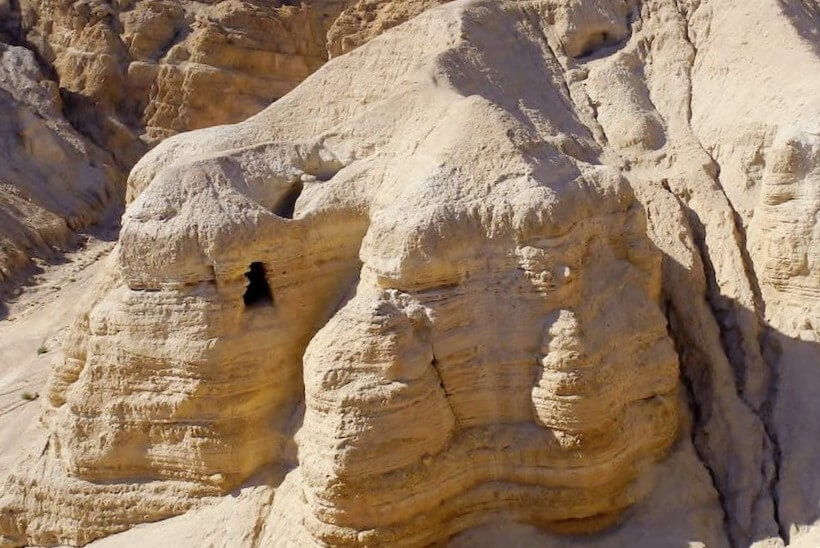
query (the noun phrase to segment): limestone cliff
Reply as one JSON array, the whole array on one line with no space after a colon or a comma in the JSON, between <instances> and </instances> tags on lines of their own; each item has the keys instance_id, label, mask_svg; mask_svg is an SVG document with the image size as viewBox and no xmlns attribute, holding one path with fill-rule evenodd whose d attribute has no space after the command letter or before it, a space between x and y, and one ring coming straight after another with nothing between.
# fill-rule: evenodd
<instances>
[{"instance_id":1,"label":"limestone cliff","mask_svg":"<svg viewBox=\"0 0 820 548\"><path fill-rule=\"evenodd\" d=\"M649 545L770 546L805 543L819 522L820 411L812 394L820 383L820 170L820 63L813 2L721 0L460 0L430 9L370 41L370 34L338 30L364 12L381 29L429 8L357 2L337 20L338 52L365 44L333 59L270 107L241 123L169 137L143 158L131 172L120 240L85 312L76 320L66 340L65 359L55 364L44 405L49 441L11 474L0 496L0 544L84 544L128 528L188 512L199 519L191 541L246 545L489 545L529 525L528 535L559 534L559 545L624 546L630 523L654 513L662 525L647 531ZM657 493L681 474L678 507ZM225 512L245 516L222 531L211 521Z\"/></svg>"},{"instance_id":2,"label":"limestone cliff","mask_svg":"<svg viewBox=\"0 0 820 548\"><path fill-rule=\"evenodd\" d=\"M124 181L108 155L83 138L63 117L61 100L55 84L43 75L31 51L24 48L0 42L0 284L31 264L32 257L45 257L55 248L64 248L70 245L75 237L74 231L86 227L107 215L117 215L117 204L122 202Z\"/></svg>"},{"instance_id":3,"label":"limestone cliff","mask_svg":"<svg viewBox=\"0 0 820 548\"><path fill-rule=\"evenodd\" d=\"M317 0L307 3L230 0L214 2L147 0L122 1L6 0L0 2L0 41L3 45L3 117L0 135L4 140L0 232L3 243L0 252L0 283L18 273L36 256L52 256L54 250L69 247L79 229L121 213L125 174L144 153L162 139L177 132L241 120L258 112L293 88L327 60L326 33L348 2L344 0Z\"/></svg>"},{"instance_id":4,"label":"limestone cliff","mask_svg":"<svg viewBox=\"0 0 820 548\"><path fill-rule=\"evenodd\" d=\"M151 144L178 132L242 120L288 92L326 60L325 33L344 6L343 0L318 0L304 4L250 0L198 1L133 0L109 1L20 0L19 5L23 37L53 68L72 105L76 122L114 153L129 168Z\"/></svg>"}]
</instances>

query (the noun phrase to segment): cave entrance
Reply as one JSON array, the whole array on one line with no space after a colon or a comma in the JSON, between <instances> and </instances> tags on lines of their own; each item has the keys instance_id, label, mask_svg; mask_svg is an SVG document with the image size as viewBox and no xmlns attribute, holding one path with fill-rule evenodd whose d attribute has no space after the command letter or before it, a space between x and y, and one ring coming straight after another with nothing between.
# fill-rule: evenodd
<instances>
[{"instance_id":1,"label":"cave entrance","mask_svg":"<svg viewBox=\"0 0 820 548\"><path fill-rule=\"evenodd\" d=\"M277 207L276 214L281 217L289 219L293 219L294 214L297 201L303 190L303 184L301 181L297 181L289 190Z\"/></svg>"},{"instance_id":2,"label":"cave entrance","mask_svg":"<svg viewBox=\"0 0 820 548\"><path fill-rule=\"evenodd\" d=\"M259 262L255 262L250 265L249 270L244 274L248 281L243 300L246 307L262 305L273 305L273 296L266 277L266 272L263 263Z\"/></svg>"}]
</instances>

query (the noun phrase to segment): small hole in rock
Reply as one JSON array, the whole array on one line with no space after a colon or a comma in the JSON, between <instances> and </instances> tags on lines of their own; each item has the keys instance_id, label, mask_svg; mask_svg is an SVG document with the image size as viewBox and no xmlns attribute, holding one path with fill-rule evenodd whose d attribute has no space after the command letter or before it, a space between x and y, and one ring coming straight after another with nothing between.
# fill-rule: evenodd
<instances>
[{"instance_id":1,"label":"small hole in rock","mask_svg":"<svg viewBox=\"0 0 820 548\"><path fill-rule=\"evenodd\" d=\"M577 57L582 58L591 56L604 48L614 44L617 40L606 31L603 31L590 35Z\"/></svg>"},{"instance_id":2,"label":"small hole in rock","mask_svg":"<svg viewBox=\"0 0 820 548\"><path fill-rule=\"evenodd\" d=\"M297 181L289 190L288 192L278 205L276 213L278 216L289 219L292 219L294 214L297 201L303 190L303 184L301 181Z\"/></svg>"},{"instance_id":3,"label":"small hole in rock","mask_svg":"<svg viewBox=\"0 0 820 548\"><path fill-rule=\"evenodd\" d=\"M248 272L245 273L248 283L243 298L244 303L246 307L268 304L273 305L273 298L271 290L266 278L266 272L264 266L261 262L255 262L250 265Z\"/></svg>"}]
</instances>

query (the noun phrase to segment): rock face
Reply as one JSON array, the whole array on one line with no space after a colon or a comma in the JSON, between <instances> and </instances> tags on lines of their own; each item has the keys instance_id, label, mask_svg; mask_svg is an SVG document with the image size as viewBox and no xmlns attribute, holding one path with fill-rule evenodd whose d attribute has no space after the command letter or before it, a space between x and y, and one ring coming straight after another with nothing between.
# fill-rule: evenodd
<instances>
[{"instance_id":1,"label":"rock face","mask_svg":"<svg viewBox=\"0 0 820 548\"><path fill-rule=\"evenodd\" d=\"M110 1L23 0L0 3L0 42L13 45L8 56L30 56L20 77L4 76L3 89L11 94L4 109L17 112L32 110L32 104L17 102L22 94L32 101L30 79L48 92L37 100L36 112L55 120L69 140L63 146L94 157L87 164L75 157L64 167L60 159L42 158L43 151L6 148L17 175L6 174L1 181L6 185L0 212L7 220L2 223L3 245L0 254L0 282L18 272L37 255L46 255L76 239L73 232L107 215L113 218L121 213L124 174L159 141L178 132L244 120L284 95L322 65L344 35L346 51L431 6L430 2L394 9L392 2L378 4L378 23L351 17L363 9L349 0L314 0L302 3L247 0L191 1L140 0ZM53 163L61 181L44 183L36 165ZM16 114L7 115L9 127L0 128L12 140L19 140L11 123ZM87 176L82 170L101 170L108 179L101 182L99 173ZM35 176L37 183L21 179ZM35 209L24 201L40 204Z\"/></svg>"},{"instance_id":2,"label":"rock face","mask_svg":"<svg viewBox=\"0 0 820 548\"><path fill-rule=\"evenodd\" d=\"M318 0L304 4L250 0L198 1L133 0L111 1L20 0L19 9L24 38L52 66L71 103L76 122L106 148L115 152L120 163L130 168L149 146L177 132L241 120L259 111L294 87L326 61L325 34L344 6L344 0Z\"/></svg>"},{"instance_id":3,"label":"rock face","mask_svg":"<svg viewBox=\"0 0 820 548\"><path fill-rule=\"evenodd\" d=\"M108 213L116 213L116 203L122 201L123 185L109 157L78 134L62 115L62 106L56 85L42 74L31 51L0 42L0 283L29 264L32 257L47 255L51 249L65 247L73 241L75 231L99 220Z\"/></svg>"},{"instance_id":4,"label":"rock face","mask_svg":"<svg viewBox=\"0 0 820 548\"><path fill-rule=\"evenodd\" d=\"M797 543L818 520L819 486L812 480L820 454L820 413L812 393L818 382L820 295L818 261L820 61L806 26L817 12L814 3L652 0L516 1L460 0L426 12L328 64L275 104L242 123L170 137L143 158L131 173L120 241L88 307L67 336L65 359L55 365L43 411L50 441L11 475L0 496L0 544L83 544L133 526L187 512L232 508L228 492L251 488L250 527L224 542L254 545L428 545L513 521L556 534L602 531L658 489L658 475L677 473L666 464L695 460L687 498L710 507L673 545L700 540L711 546ZM429 7L359 2L337 21L337 53L367 40L369 31L339 31L361 11L380 29Z\"/></svg>"},{"instance_id":5,"label":"rock face","mask_svg":"<svg viewBox=\"0 0 820 548\"><path fill-rule=\"evenodd\" d=\"M4 43L3 89L7 94L2 136L11 142L3 149L9 156L1 182L5 185L0 209L3 243L0 252L0 283L22 269L32 258L66 246L74 237L73 232L107 215L113 218L121 214L124 175L151 146L178 132L242 120L258 112L293 88L327 60L326 33L347 4L347 0L318 0L296 6L292 2L220 1L216 2L139 0L119 2L101 1L23 0L0 3L0 42ZM42 117L57 136L23 138L34 131ZM64 140L51 151L29 145L32 140ZM36 112L33 120L19 112ZM355 24L345 27L355 33Z\"/></svg>"},{"instance_id":6,"label":"rock face","mask_svg":"<svg viewBox=\"0 0 820 548\"><path fill-rule=\"evenodd\" d=\"M362 45L391 28L411 19L428 9L437 5L446 3L451 0L409 0L398 2L390 0L361 0L353 2L348 2L349 6L339 16L334 22L328 33L328 51L331 55L336 56L350 51Z\"/></svg>"}]
</instances>

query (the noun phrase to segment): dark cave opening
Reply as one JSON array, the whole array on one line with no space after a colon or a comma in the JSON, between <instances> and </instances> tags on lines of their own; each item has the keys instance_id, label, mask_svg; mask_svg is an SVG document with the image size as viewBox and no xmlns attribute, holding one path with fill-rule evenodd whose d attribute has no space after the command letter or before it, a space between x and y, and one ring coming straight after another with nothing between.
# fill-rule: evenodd
<instances>
[{"instance_id":1,"label":"dark cave opening","mask_svg":"<svg viewBox=\"0 0 820 548\"><path fill-rule=\"evenodd\" d=\"M278 205L276 213L278 216L289 219L293 219L296 203L301 194L303 189L303 185L301 181L294 184Z\"/></svg>"},{"instance_id":2,"label":"dark cave opening","mask_svg":"<svg viewBox=\"0 0 820 548\"><path fill-rule=\"evenodd\" d=\"M259 262L255 262L250 265L249 270L244 274L248 281L246 290L243 296L243 300L246 307L262 305L273 305L273 296L266 277L266 272L263 263Z\"/></svg>"}]
</instances>

